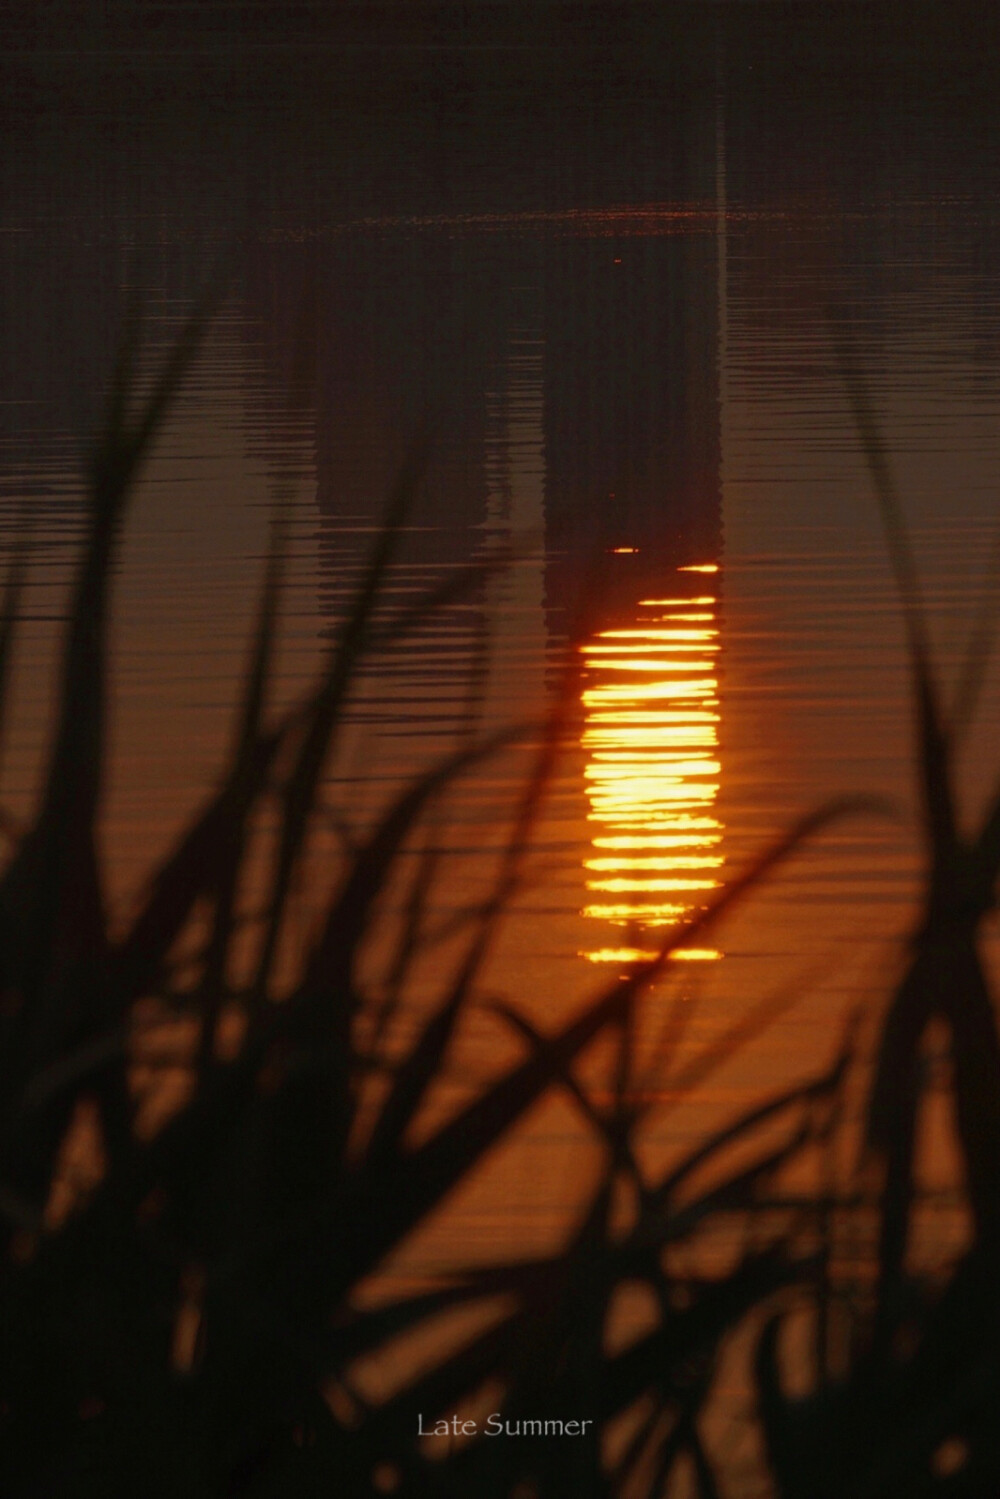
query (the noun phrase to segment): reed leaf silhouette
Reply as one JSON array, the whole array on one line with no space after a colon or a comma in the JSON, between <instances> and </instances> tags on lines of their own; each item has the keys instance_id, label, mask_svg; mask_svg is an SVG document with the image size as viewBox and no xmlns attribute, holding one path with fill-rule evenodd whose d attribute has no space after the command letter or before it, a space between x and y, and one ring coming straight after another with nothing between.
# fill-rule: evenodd
<instances>
[{"instance_id":1,"label":"reed leaf silhouette","mask_svg":"<svg viewBox=\"0 0 1000 1499\"><path fill-rule=\"evenodd\" d=\"M468 569L386 621L379 610L401 527L417 498L425 448L418 444L401 474L353 602L311 690L278 715L268 704L282 591L283 524L277 519L230 749L215 789L156 868L125 931L111 925L95 835L105 764L106 634L115 550L138 473L198 348L217 292L196 310L144 398L136 398L139 319L129 327L89 476L88 516L63 647L60 702L39 806L0 876L0 1491L12 1498L114 1496L475 1495L660 1495L686 1460L703 1496L717 1491L701 1421L720 1348L746 1315L783 1288L815 1280L817 1259L792 1232L801 1205L779 1203L782 1171L830 1130L846 1062L728 1123L659 1175L642 1170L637 1144L647 1120L634 1049L635 1004L676 950L719 921L807 841L841 817L873 810L869 800L837 801L810 814L732 880L706 909L667 935L658 954L594 991L550 1034L529 1023L517 1002L501 1010L524 1052L429 1131L413 1132L442 1077L524 862L565 726L572 686L558 694L512 816L488 897L459 920L436 998L400 1055L386 1039L426 940L436 864L425 843L381 993L373 992L365 965L383 905L427 821L457 779L523 734L524 726L485 736L470 689L468 723L454 751L407 784L344 846L320 921L303 933L294 899L324 814L322 795L357 675L371 655L472 594L504 558ZM559 1092L572 1099L604 1167L557 1254L456 1272L434 1289L365 1309L358 1294L543 1101ZM418 1440L417 1417L453 1411L489 1387L504 1419L588 1419L581 1442L473 1442L433 1459ZM174 1036L187 1081L154 1128L145 1123L132 1075L148 1036L150 1004L161 1032ZM392 1357L399 1337L425 1333L434 1357L382 1401L365 1402L356 1388L359 1360ZM737 1219L755 1227L727 1270L681 1277L669 1268L669 1249ZM991 1125L988 1052L975 1058L985 997L962 1033L967 1141ZM779 995L764 1002L674 1076L675 1092L693 1088L788 1003ZM657 1325L614 1350L606 1342L607 1317L624 1288L640 1284L652 1295ZM923 690L933 828L952 827L940 782L945 749L930 687ZM0 726L25 556L14 553L0 625ZM434 1342L442 1315L494 1305L490 1323L455 1350ZM74 1190L59 1179L67 1141L90 1129L93 1178ZM593 1092L583 1062L596 1041L610 1041L617 1057L610 1102ZM884 1049L908 1056L919 1000L899 1004ZM990 1244L992 1156L973 1185L982 1244ZM643 1419L613 1462L605 1459L606 1434L632 1410ZM1000 862L1000 810L977 844L978 869ZM889 1229L882 1254L885 1299L900 1270ZM239 899L252 868L264 892L249 917ZM872 1104L872 1142L885 1140L884 1103ZM613 1210L622 1190L635 1202L624 1230ZM894 1061L875 1097L897 1085ZM176 1018L193 1023L195 1040L184 1040Z\"/></svg>"},{"instance_id":2,"label":"reed leaf silhouette","mask_svg":"<svg viewBox=\"0 0 1000 1499\"><path fill-rule=\"evenodd\" d=\"M814 1285L815 1385L810 1396L792 1400L782 1391L781 1314L769 1321L756 1356L761 1410L778 1491L786 1499L884 1499L903 1493L918 1499L992 1495L1000 1489L1000 1449L995 1438L1000 1396L1000 1306L995 1273L1000 1237L1000 1049L994 1003L980 953L984 919L995 909L1000 858L1000 795L995 795L977 832L964 833L958 818L954 749L979 693L989 651L992 610L990 594L974 626L950 719L944 711L910 542L886 451L864 378L849 343L840 340L840 368L878 502L904 616L915 704L917 754L926 860L923 905L900 980L885 1009L865 1109L865 1130L856 1178L877 1185L859 1211L876 1225L876 1278L871 1299L851 1292L831 1266L837 1224L858 1214L848 1201L831 1199L825 1221L827 1249ZM972 1245L938 1280L920 1279L907 1259L913 1240L919 1115L925 1092L924 1041L933 1020L946 1026L953 1075L950 1090L961 1157L961 1181L972 1219ZM831 1364L826 1330L831 1307L850 1325L848 1361Z\"/></svg>"}]
</instances>

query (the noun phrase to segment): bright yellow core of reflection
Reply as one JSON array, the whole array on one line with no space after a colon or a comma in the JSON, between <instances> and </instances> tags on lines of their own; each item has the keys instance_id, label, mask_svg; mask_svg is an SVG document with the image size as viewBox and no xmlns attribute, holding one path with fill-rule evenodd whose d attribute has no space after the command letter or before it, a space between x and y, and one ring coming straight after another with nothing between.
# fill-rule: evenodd
<instances>
[{"instance_id":1,"label":"bright yellow core of reflection","mask_svg":"<svg viewBox=\"0 0 1000 1499\"><path fill-rule=\"evenodd\" d=\"M585 861L589 899L583 915L624 930L616 939L582 954L590 961L623 964L655 955L655 937L642 944L642 935L684 920L705 903L720 883L722 827L714 809L719 794L717 655L720 643L715 595L641 600L635 628L603 630L581 648L587 669L583 701L585 716L582 743L587 759L585 777L590 821L595 825L590 856ZM716 949L692 946L675 952L674 958L692 961L718 959ZM680 570L684 572L715 572L714 563Z\"/></svg>"}]
</instances>

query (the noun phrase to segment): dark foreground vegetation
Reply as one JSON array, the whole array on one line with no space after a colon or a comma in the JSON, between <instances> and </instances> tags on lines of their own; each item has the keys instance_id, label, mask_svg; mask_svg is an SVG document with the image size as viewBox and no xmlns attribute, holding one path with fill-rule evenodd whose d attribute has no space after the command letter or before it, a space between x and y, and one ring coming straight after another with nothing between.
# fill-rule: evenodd
<instances>
[{"instance_id":1,"label":"dark foreground vegetation","mask_svg":"<svg viewBox=\"0 0 1000 1499\"><path fill-rule=\"evenodd\" d=\"M522 1056L434 1128L413 1131L436 1087L520 870L559 735L561 708L537 744L489 898L464 916L453 968L418 1030L401 1048L392 1025L425 942L431 862L412 856L423 820L464 770L505 742L478 735L474 712L455 755L403 790L337 859L338 881L304 942L296 898L359 664L478 585L474 571L386 619L379 594L420 467L403 474L359 591L313 688L292 711L271 713L267 695L282 581L279 525L229 755L216 791L157 869L125 928L109 914L95 839L105 755L105 642L114 551L138 470L195 350L205 318L198 314L141 403L134 399L134 340L127 342L89 477L89 516L66 633L59 703L42 793L30 826L18 832L0 882L0 1492L5 1496L456 1496L495 1499L750 1495L713 1442L713 1386L720 1352L737 1334L750 1348L761 1436L761 1493L820 1499L997 1499L1000 1479L1000 1047L977 942L1000 866L1000 803L971 838L956 827L951 745L979 690L985 633L948 715L934 679L899 513L860 381L848 376L900 574L917 697L928 860L926 899L901 983L888 999L873 1067L861 1074L850 1040L825 1075L763 1102L654 1176L638 1150L651 1109L635 1081L634 1006L674 948L741 899L804 839L859 806L831 805L804 820L649 961L588 999L561 1029L543 1034L510 1008ZM599 1180L557 1255L469 1269L394 1301L356 1293L553 1089L571 1098L604 1160ZM927 1035L945 1035L970 1229L949 1263L930 1275L912 1262ZM508 1419L590 1420L576 1439L476 1439L429 1448L416 1433L459 1411L481 1419L494 1410ZM355 1383L359 1362L381 1354L397 1370L396 1340L423 1329L435 1354L416 1361L381 1400L364 1400ZM151 1124L143 1049L165 1036L182 1049L185 1083ZM0 729L27 557L22 545L10 562L0 634ZM369 962L372 931L385 891L416 865L389 951ZM692 1088L769 1016L764 1005L673 1079ZM608 1342L606 1326L625 1288L653 1310L629 1341ZM433 1341L440 1318L476 1306L493 1311L458 1345ZM597 1042L615 1054L615 1086L597 1093L581 1065ZM862 1076L864 1127L850 1132L846 1099ZM726 1255L677 1255L720 1231ZM808 1351L783 1335L789 1318L805 1329Z\"/></svg>"}]
</instances>

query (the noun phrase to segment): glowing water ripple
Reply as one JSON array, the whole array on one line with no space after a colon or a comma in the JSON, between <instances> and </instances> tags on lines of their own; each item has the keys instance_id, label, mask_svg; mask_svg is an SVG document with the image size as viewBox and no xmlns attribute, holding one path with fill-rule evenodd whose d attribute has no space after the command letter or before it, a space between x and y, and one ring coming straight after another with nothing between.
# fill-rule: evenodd
<instances>
[{"instance_id":1,"label":"glowing water ripple","mask_svg":"<svg viewBox=\"0 0 1000 1499\"><path fill-rule=\"evenodd\" d=\"M640 600L636 627L603 630L581 648L587 665L582 743L588 760L584 774L590 819L595 825L591 854L585 861L586 887L595 897L584 907L584 916L628 929L629 941L611 941L581 954L591 962L625 964L653 955L655 947L641 943L643 935L687 919L719 884L723 827L715 813L721 768L718 756L719 701L715 658L720 648L716 595L681 596ZM683 961L710 961L721 957L715 948L687 947L673 955ZM679 568L681 573L715 573L715 563Z\"/></svg>"}]
</instances>

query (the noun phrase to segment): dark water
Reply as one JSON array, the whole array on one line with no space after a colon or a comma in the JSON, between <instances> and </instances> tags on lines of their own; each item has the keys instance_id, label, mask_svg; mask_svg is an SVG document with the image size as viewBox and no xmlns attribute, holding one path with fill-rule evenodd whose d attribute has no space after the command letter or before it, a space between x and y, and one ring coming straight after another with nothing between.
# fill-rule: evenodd
<instances>
[{"instance_id":1,"label":"dark water","mask_svg":"<svg viewBox=\"0 0 1000 1499\"><path fill-rule=\"evenodd\" d=\"M690 956L671 979L699 1000L687 1044L701 1047L767 991L795 981L804 996L662 1131L668 1144L705 1116L827 1057L851 1000L879 992L916 892L909 699L899 608L831 330L845 330L870 388L906 506L941 668L954 679L974 618L996 575L1000 465L1000 218L989 17L974 8L902 12L864 6L695 8L666 21L640 7L531 31L526 18L388 20L309 44L206 31L82 33L61 45L24 30L4 62L1 269L0 518L11 529L27 503L35 520L35 561L16 740L3 772L15 807L29 795L51 687L48 670L78 518L80 454L95 423L130 296L143 308L151 354L168 347L215 264L231 265L234 286L147 474L125 541L116 602L114 757L105 838L123 899L212 777L223 753L274 502L290 507L293 541L279 696L304 686L357 580L395 474L419 432L432 440L423 492L390 578L390 604L513 542L520 560L371 669L352 709L352 739L330 785L331 799L360 819L382 793L453 744L469 700L469 671L489 646L483 714L490 725L543 713L570 639L583 649L579 706L538 838L537 868L495 962L496 982L545 1023L687 911L794 817L835 793L865 791L895 797L899 818L842 823ZM505 819L523 762L511 759L469 777L442 834L453 870L442 903L464 900L485 880L484 851ZM504 1233L545 1237L579 1187L561 1165L573 1143L558 1122L536 1133L513 1164ZM998 712L991 682L967 746L962 786L973 809L992 784ZM506 1043L486 1013L475 1018L459 1066L482 1072Z\"/></svg>"}]
</instances>

